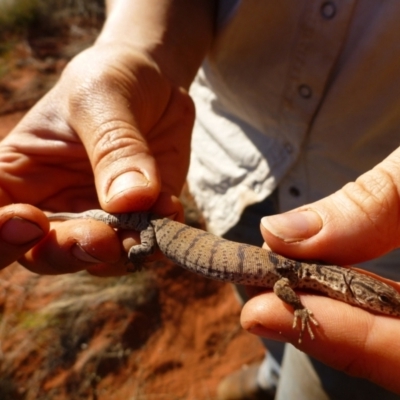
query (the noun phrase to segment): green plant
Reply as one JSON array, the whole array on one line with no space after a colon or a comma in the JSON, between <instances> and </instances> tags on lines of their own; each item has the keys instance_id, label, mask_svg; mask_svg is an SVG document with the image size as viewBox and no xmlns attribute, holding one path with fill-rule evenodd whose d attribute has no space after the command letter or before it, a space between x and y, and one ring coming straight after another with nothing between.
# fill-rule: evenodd
<instances>
[{"instance_id":1,"label":"green plant","mask_svg":"<svg viewBox=\"0 0 400 400\"><path fill-rule=\"evenodd\" d=\"M43 33L52 35L56 30L60 31L64 27L69 28L71 22L71 18L76 17L91 25L100 25L104 16L104 0L90 0L86 1L82 0L0 0L0 48L10 37L17 36L39 36Z\"/></svg>"},{"instance_id":2,"label":"green plant","mask_svg":"<svg viewBox=\"0 0 400 400\"><path fill-rule=\"evenodd\" d=\"M41 0L0 0L0 34L2 37L6 35L20 34L25 32L37 17L39 12L42 7Z\"/></svg>"}]
</instances>

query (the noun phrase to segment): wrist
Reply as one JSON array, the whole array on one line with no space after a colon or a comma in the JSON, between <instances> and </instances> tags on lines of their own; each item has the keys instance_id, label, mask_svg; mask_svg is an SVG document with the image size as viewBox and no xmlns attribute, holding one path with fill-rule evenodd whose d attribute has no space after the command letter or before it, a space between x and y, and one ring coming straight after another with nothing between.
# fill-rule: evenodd
<instances>
[{"instance_id":1,"label":"wrist","mask_svg":"<svg viewBox=\"0 0 400 400\"><path fill-rule=\"evenodd\" d=\"M140 52L156 63L161 73L177 86L187 89L192 81L211 43L213 35L214 11L214 0L164 0L114 0L108 2L108 17L95 45L123 46L136 52Z\"/></svg>"}]
</instances>

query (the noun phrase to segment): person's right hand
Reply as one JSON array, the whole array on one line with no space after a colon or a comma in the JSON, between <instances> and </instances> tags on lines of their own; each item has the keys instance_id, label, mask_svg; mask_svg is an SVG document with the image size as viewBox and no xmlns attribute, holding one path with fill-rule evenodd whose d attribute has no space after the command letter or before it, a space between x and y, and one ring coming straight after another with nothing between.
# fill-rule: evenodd
<instances>
[{"instance_id":1,"label":"person's right hand","mask_svg":"<svg viewBox=\"0 0 400 400\"><path fill-rule=\"evenodd\" d=\"M184 90L174 85L160 73L157 64L143 54L129 47L103 44L94 46L77 56L67 67L58 83L25 117L19 124L0 144L0 207L15 203L25 203L38 207L20 206L18 215L30 220L37 226L39 239L47 233L48 226L45 217L37 208L50 212L65 211L76 212L100 207L109 212L131 212L151 209L162 215L180 214L180 206L174 196L178 195L184 182L188 166L191 130L194 119L194 109L191 99ZM45 238L20 260L23 265L38 273L62 273L86 269L93 273L105 275L118 275L126 272L126 260L120 239L113 229L97 221L83 220L78 223L73 221L52 224L54 228ZM9 206L0 210L0 224L10 210ZM8 264L11 260L19 255L4 258Z\"/></svg>"},{"instance_id":2,"label":"person's right hand","mask_svg":"<svg viewBox=\"0 0 400 400\"><path fill-rule=\"evenodd\" d=\"M28 204L12 204L1 208L0 209L0 269L4 268L24 255L32 247L45 237L49 229L49 222L45 215L38 209ZM0 198L2 194L0 191Z\"/></svg>"},{"instance_id":3,"label":"person's right hand","mask_svg":"<svg viewBox=\"0 0 400 400\"><path fill-rule=\"evenodd\" d=\"M150 210L160 215L182 219L181 207L175 196L180 193L188 168L191 130L194 120L194 106L186 91L194 77L213 39L216 4L215 0L178 1L167 0L107 0L107 20L95 44L70 62L56 86L36 105L0 145L0 207L15 203L28 203L32 208L24 208L24 218L34 223L46 234L47 226L39 209L49 211L80 211L99 207L109 212L130 212ZM136 242L134 236L126 233L120 238L113 229L98 221L89 220L73 221L53 223L51 232L20 260L27 268L40 273L62 273L86 269L92 273L107 275L123 274L127 271L125 251ZM0 232L3 213L0 208Z\"/></svg>"}]
</instances>

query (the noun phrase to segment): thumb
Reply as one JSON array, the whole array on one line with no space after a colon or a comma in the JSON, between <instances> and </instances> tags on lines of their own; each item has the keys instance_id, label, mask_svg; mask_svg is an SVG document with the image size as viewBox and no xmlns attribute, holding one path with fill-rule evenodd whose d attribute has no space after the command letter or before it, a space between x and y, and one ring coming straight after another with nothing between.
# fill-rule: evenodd
<instances>
[{"instance_id":1,"label":"thumb","mask_svg":"<svg viewBox=\"0 0 400 400\"><path fill-rule=\"evenodd\" d=\"M170 99L171 89L153 65L141 55L135 54L115 59L108 54L109 49L90 49L73 60L64 76L63 82L72 87L68 108L69 119L72 128L83 142L92 166L98 196L101 207L109 212L138 211L149 209L156 200L161 188L161 181L157 165L148 144L148 138L160 122ZM89 72L87 66L90 61L91 68Z\"/></svg>"},{"instance_id":2,"label":"thumb","mask_svg":"<svg viewBox=\"0 0 400 400\"><path fill-rule=\"evenodd\" d=\"M361 176L354 182L349 183L335 193L321 200L283 214L262 218L261 228L264 240L272 250L289 258L316 260L343 265L356 263L375 258L398 247L400 243L400 235L399 212L400 194L399 166L400 150L396 150L387 158L371 170Z\"/></svg>"}]
</instances>

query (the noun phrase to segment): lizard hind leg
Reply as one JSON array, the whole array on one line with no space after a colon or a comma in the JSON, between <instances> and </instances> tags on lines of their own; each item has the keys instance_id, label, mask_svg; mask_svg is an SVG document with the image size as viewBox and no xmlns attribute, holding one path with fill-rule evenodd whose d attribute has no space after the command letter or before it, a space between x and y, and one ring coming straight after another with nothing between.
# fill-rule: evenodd
<instances>
[{"instance_id":1,"label":"lizard hind leg","mask_svg":"<svg viewBox=\"0 0 400 400\"><path fill-rule=\"evenodd\" d=\"M135 272L141 270L146 261L146 258L155 252L156 244L156 239L155 235L154 228L149 224L147 228L141 231L140 234L141 243L137 245L132 246L129 250L128 255L129 261L133 264L133 268L128 268L127 271L130 272Z\"/></svg>"},{"instance_id":2,"label":"lizard hind leg","mask_svg":"<svg viewBox=\"0 0 400 400\"><path fill-rule=\"evenodd\" d=\"M274 285L273 289L275 294L283 301L293 307L294 311L294 316L292 328L295 329L297 326L297 321L300 320L300 331L299 338L298 342L301 343L304 332L306 328L312 340L315 338L311 325L318 326L318 323L314 317L312 311L304 307L299 297L295 292L290 286L290 282L288 278L280 278Z\"/></svg>"}]
</instances>

